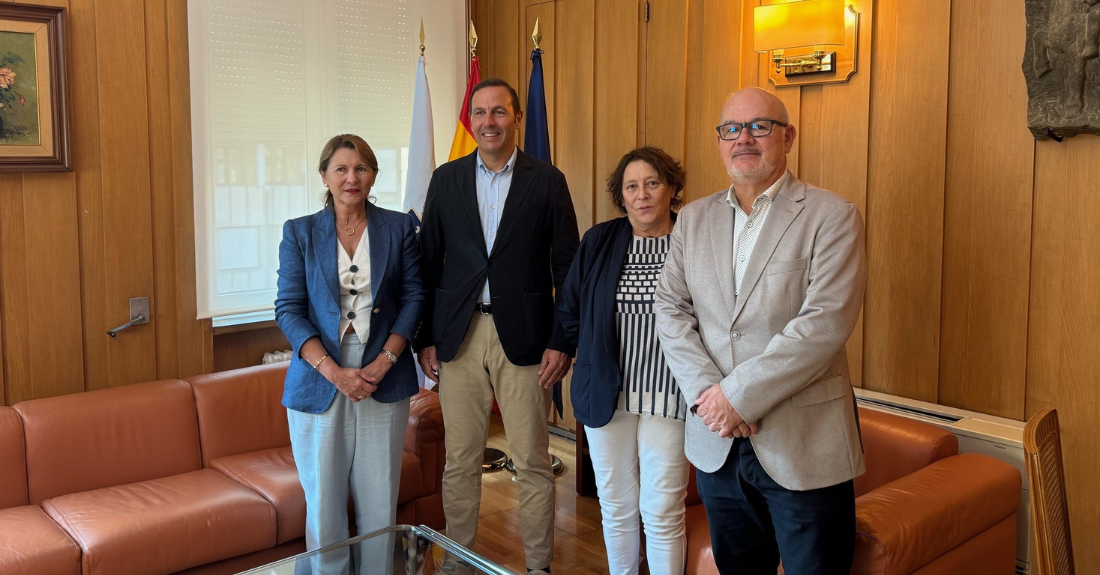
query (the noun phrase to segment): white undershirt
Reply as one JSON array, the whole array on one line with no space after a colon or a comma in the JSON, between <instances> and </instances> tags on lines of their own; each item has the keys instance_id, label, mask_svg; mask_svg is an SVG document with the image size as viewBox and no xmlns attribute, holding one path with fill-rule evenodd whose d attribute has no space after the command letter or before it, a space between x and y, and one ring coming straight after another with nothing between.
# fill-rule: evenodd
<instances>
[{"instance_id":1,"label":"white undershirt","mask_svg":"<svg viewBox=\"0 0 1100 575\"><path fill-rule=\"evenodd\" d=\"M370 272L369 239L365 229L354 251L354 256L350 258L342 246L337 241L338 261L338 273L340 288L341 319L339 326L339 338L342 339L349 325L353 326L360 342L365 344L369 334L370 320L373 305ZM349 313L354 314L354 318L349 318ZM353 265L357 271L352 271Z\"/></svg>"}]
</instances>

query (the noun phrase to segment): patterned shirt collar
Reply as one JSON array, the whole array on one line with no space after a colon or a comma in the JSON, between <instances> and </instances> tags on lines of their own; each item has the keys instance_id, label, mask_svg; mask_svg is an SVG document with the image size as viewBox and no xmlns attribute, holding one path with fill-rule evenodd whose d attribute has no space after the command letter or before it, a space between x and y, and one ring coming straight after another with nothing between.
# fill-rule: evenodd
<instances>
[{"instance_id":1,"label":"patterned shirt collar","mask_svg":"<svg viewBox=\"0 0 1100 575\"><path fill-rule=\"evenodd\" d=\"M787 180L790 175L789 170L786 170L781 177L759 196L754 200L753 207L754 210L764 203L771 203ZM733 183L727 190L727 196L726 200L727 204L737 210L741 211L741 207L736 199Z\"/></svg>"}]
</instances>

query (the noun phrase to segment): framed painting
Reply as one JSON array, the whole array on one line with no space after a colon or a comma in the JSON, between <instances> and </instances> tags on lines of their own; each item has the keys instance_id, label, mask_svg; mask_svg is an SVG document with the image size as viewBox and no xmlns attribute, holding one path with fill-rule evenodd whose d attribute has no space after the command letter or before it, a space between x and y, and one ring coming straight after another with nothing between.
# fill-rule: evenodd
<instances>
[{"instance_id":1,"label":"framed painting","mask_svg":"<svg viewBox=\"0 0 1100 575\"><path fill-rule=\"evenodd\" d=\"M65 12L63 8L37 6L0 2L0 172L70 171L71 167L66 69Z\"/></svg>"}]
</instances>

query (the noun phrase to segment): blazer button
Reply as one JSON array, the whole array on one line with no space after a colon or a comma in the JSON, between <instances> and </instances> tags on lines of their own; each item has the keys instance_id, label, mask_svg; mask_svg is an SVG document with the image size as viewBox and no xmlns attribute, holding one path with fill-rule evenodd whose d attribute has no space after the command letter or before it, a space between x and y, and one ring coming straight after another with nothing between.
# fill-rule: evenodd
<instances>
[{"instance_id":1,"label":"blazer button","mask_svg":"<svg viewBox=\"0 0 1100 575\"><path fill-rule=\"evenodd\" d=\"M732 340L738 340L740 339L742 334L741 335L739 331L734 331L732 332L731 332L730 336Z\"/></svg>"},{"instance_id":2,"label":"blazer button","mask_svg":"<svg viewBox=\"0 0 1100 575\"><path fill-rule=\"evenodd\" d=\"M357 272L358 271L358 267L355 265L351 265L350 267L350 271L353 273Z\"/></svg>"},{"instance_id":3,"label":"blazer button","mask_svg":"<svg viewBox=\"0 0 1100 575\"><path fill-rule=\"evenodd\" d=\"M380 312L380 308L374 308L372 312L376 314Z\"/></svg>"},{"instance_id":4,"label":"blazer button","mask_svg":"<svg viewBox=\"0 0 1100 575\"><path fill-rule=\"evenodd\" d=\"M349 291L350 295L357 295L357 293L358 293L356 289L350 289Z\"/></svg>"},{"instance_id":5,"label":"blazer button","mask_svg":"<svg viewBox=\"0 0 1100 575\"><path fill-rule=\"evenodd\" d=\"M356 315L355 312L351 311L349 311L347 315L347 318L350 319L355 319Z\"/></svg>"}]
</instances>

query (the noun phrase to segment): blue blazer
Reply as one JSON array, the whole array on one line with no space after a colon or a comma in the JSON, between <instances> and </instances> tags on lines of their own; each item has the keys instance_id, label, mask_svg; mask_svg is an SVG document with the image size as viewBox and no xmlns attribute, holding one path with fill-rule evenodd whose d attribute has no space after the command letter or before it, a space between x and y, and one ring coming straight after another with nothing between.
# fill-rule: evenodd
<instances>
[{"instance_id":1,"label":"blue blazer","mask_svg":"<svg viewBox=\"0 0 1100 575\"><path fill-rule=\"evenodd\" d=\"M559 315L567 340L577 351L570 387L571 401L576 419L588 427L597 428L608 424L616 409L622 382L622 374L619 362L620 344L617 329L615 293L633 236L633 230L628 218L622 217L598 224L587 231L581 241L564 284ZM674 222L678 214L672 212L671 217Z\"/></svg>"},{"instance_id":2,"label":"blue blazer","mask_svg":"<svg viewBox=\"0 0 1100 575\"><path fill-rule=\"evenodd\" d=\"M327 208L316 213L285 222L279 251L278 290L275 305L276 321L292 346L292 359L286 375L283 404L287 408L309 413L320 413L327 410L339 390L299 356L302 345L312 337L318 337L330 357L340 361L340 298L337 265L338 244L334 213ZM419 266L420 253L413 221L409 215L380 208L368 202L366 222L370 254L370 269L373 309L364 356L355 365L342 367L360 367L377 357L390 333L400 334L410 341L414 338L420 320L422 301L424 297ZM403 352L372 395L378 402L391 403L410 397L419 391L411 344Z\"/></svg>"}]
</instances>

